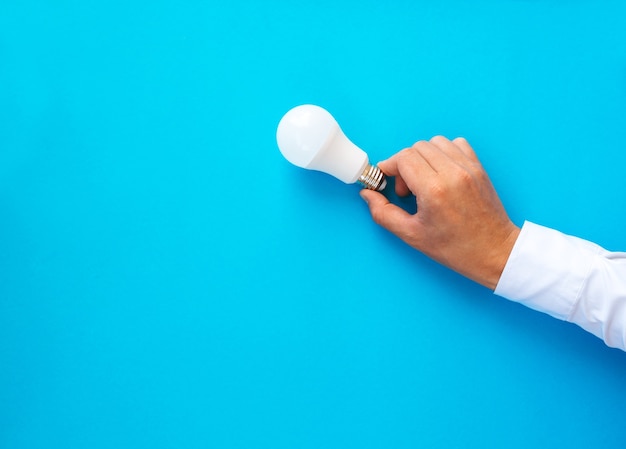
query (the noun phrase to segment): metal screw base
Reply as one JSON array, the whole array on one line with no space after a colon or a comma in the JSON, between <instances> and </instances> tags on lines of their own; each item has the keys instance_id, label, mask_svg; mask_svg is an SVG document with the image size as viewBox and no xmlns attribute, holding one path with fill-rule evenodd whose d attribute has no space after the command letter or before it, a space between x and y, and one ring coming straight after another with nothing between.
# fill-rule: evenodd
<instances>
[{"instance_id":1,"label":"metal screw base","mask_svg":"<svg viewBox=\"0 0 626 449\"><path fill-rule=\"evenodd\" d=\"M360 183L367 189L380 191L384 189L386 185L386 181L384 173L375 165L368 164L359 178L358 181Z\"/></svg>"}]
</instances>

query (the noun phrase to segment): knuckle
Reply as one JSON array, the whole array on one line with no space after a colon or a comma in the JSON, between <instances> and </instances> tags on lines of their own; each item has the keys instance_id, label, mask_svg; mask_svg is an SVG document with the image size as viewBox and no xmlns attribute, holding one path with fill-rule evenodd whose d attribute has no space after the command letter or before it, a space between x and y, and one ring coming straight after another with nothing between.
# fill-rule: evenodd
<instances>
[{"instance_id":1,"label":"knuckle","mask_svg":"<svg viewBox=\"0 0 626 449\"><path fill-rule=\"evenodd\" d=\"M447 143L448 141L449 140L445 137L441 135L436 135L430 139L430 143L437 145L438 144Z\"/></svg>"},{"instance_id":2,"label":"knuckle","mask_svg":"<svg viewBox=\"0 0 626 449\"><path fill-rule=\"evenodd\" d=\"M462 186L466 186L471 184L474 182L475 176L474 174L467 170L459 170L456 175L456 179L458 184Z\"/></svg>"},{"instance_id":3,"label":"knuckle","mask_svg":"<svg viewBox=\"0 0 626 449\"><path fill-rule=\"evenodd\" d=\"M421 141L416 141L410 148L409 150L419 150L419 148L423 147L427 142L423 140L419 140Z\"/></svg>"},{"instance_id":4,"label":"knuckle","mask_svg":"<svg viewBox=\"0 0 626 449\"><path fill-rule=\"evenodd\" d=\"M458 169L449 179L450 184L452 189L467 191L475 184L477 180L475 174L471 171L463 169Z\"/></svg>"},{"instance_id":5,"label":"knuckle","mask_svg":"<svg viewBox=\"0 0 626 449\"><path fill-rule=\"evenodd\" d=\"M403 149L399 154L400 156L405 157L410 154L412 154L413 150L413 147L414 146Z\"/></svg>"},{"instance_id":6,"label":"knuckle","mask_svg":"<svg viewBox=\"0 0 626 449\"><path fill-rule=\"evenodd\" d=\"M446 188L443 184L439 183L434 183L429 186L427 190L428 196L431 200L436 201L442 200L446 195Z\"/></svg>"},{"instance_id":7,"label":"knuckle","mask_svg":"<svg viewBox=\"0 0 626 449\"><path fill-rule=\"evenodd\" d=\"M376 224L381 225L385 222L385 212L384 208L380 207L378 208L372 209L371 213L372 217L373 220Z\"/></svg>"},{"instance_id":8,"label":"knuckle","mask_svg":"<svg viewBox=\"0 0 626 449\"><path fill-rule=\"evenodd\" d=\"M408 159L412 157L413 157L414 151L414 146L411 146L413 147L403 149L403 150L398 153L397 156L399 162L403 162Z\"/></svg>"},{"instance_id":9,"label":"knuckle","mask_svg":"<svg viewBox=\"0 0 626 449\"><path fill-rule=\"evenodd\" d=\"M478 180L471 171L470 171L459 168L449 172L445 178L441 178L431 184L427 188L426 193L431 201L437 204L446 202L451 196L455 196L459 192L467 192L473 189Z\"/></svg>"}]
</instances>

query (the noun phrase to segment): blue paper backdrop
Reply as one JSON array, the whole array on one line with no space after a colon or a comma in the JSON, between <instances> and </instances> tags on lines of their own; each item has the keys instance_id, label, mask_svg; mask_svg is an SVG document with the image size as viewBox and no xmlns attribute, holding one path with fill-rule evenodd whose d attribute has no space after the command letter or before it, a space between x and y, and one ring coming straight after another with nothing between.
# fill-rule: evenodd
<instances>
[{"instance_id":1,"label":"blue paper backdrop","mask_svg":"<svg viewBox=\"0 0 626 449\"><path fill-rule=\"evenodd\" d=\"M299 103L317 103L332 111L348 136L377 161L432 135L466 136L477 150L512 218L520 225L526 218L594 241L612 250L626 249L626 25L626 3L619 1L230 1L68 1L2 0L0 7L0 448L8 448L487 448L623 448L626 443L626 355L575 327L509 302L433 263L372 223L356 187L288 165L275 146L275 128L282 114Z\"/></svg>"}]
</instances>

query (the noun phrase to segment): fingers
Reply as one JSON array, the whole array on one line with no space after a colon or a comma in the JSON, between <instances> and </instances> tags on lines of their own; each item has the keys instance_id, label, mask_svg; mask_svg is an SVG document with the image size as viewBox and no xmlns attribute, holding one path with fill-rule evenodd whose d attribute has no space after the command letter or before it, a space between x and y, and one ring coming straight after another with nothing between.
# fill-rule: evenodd
<instances>
[{"instance_id":1,"label":"fingers","mask_svg":"<svg viewBox=\"0 0 626 449\"><path fill-rule=\"evenodd\" d=\"M457 160L461 157L465 158L465 155L461 149L452 141L443 136L439 135L430 139L429 143L434 146L444 154L453 160Z\"/></svg>"},{"instance_id":2,"label":"fingers","mask_svg":"<svg viewBox=\"0 0 626 449\"><path fill-rule=\"evenodd\" d=\"M395 177L395 190L397 195L403 197L408 196L411 192L409 188L402 177L399 175L396 155L389 159L378 163L377 165L383 172L387 176Z\"/></svg>"},{"instance_id":3,"label":"fingers","mask_svg":"<svg viewBox=\"0 0 626 449\"><path fill-rule=\"evenodd\" d=\"M405 197L411 194L411 192L409 188L403 179L399 176L397 176L395 182L395 190L397 195L401 197Z\"/></svg>"},{"instance_id":4,"label":"fingers","mask_svg":"<svg viewBox=\"0 0 626 449\"><path fill-rule=\"evenodd\" d=\"M417 144L412 147L405 149L388 159L378 164L379 168L387 175L396 177L396 193L400 196L405 196L411 193L415 194L420 190L420 185L430 181L437 175L436 171L426 158L415 148ZM423 143L430 145L426 142L418 142L419 145Z\"/></svg>"},{"instance_id":5,"label":"fingers","mask_svg":"<svg viewBox=\"0 0 626 449\"><path fill-rule=\"evenodd\" d=\"M478 159L473 149L465 138L461 137L456 137L458 138L453 139L452 143L454 143L468 158L474 162L478 162Z\"/></svg>"},{"instance_id":6,"label":"fingers","mask_svg":"<svg viewBox=\"0 0 626 449\"><path fill-rule=\"evenodd\" d=\"M421 188L433 184L438 176L448 177L452 169L458 169L460 165L465 169L479 162L472 148L464 138L460 137L452 141L442 136L435 136L429 141L418 141L412 147L405 149L388 159L379 163L379 168L388 176L396 177L396 193L400 196L406 196L410 193L417 194Z\"/></svg>"},{"instance_id":7,"label":"fingers","mask_svg":"<svg viewBox=\"0 0 626 449\"><path fill-rule=\"evenodd\" d=\"M406 235L408 229L410 229L411 215L399 207L391 203L385 196L378 192L365 189L360 192L361 197L365 200L368 205L372 217L375 222L391 232L402 238Z\"/></svg>"},{"instance_id":8,"label":"fingers","mask_svg":"<svg viewBox=\"0 0 626 449\"><path fill-rule=\"evenodd\" d=\"M447 149L444 150L441 145L445 145L445 143L450 141L440 136L438 136L428 141L418 141L410 148L422 157L427 164L431 167L434 172L439 173L444 172L450 163L450 156Z\"/></svg>"},{"instance_id":9,"label":"fingers","mask_svg":"<svg viewBox=\"0 0 626 449\"><path fill-rule=\"evenodd\" d=\"M451 141L443 136L435 136L430 141L430 143L436 146L453 161L462 166L466 166L468 162L473 163L479 162L472 148L465 138L459 137L456 138Z\"/></svg>"}]
</instances>

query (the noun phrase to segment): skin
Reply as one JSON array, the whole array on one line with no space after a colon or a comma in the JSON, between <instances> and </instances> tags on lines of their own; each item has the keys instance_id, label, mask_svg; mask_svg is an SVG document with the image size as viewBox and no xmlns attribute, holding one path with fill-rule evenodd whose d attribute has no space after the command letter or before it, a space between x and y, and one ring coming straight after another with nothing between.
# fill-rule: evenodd
<instances>
[{"instance_id":1,"label":"skin","mask_svg":"<svg viewBox=\"0 0 626 449\"><path fill-rule=\"evenodd\" d=\"M464 138L457 138L451 141L442 136L437 136L428 141L420 141L377 165L387 176L396 177L396 193L400 196L414 195L418 206L418 213L412 214L393 204L381 193L370 190L362 190L361 195L368 205L374 221L432 259L494 291L520 231L509 218L486 172L480 163L473 149Z\"/></svg>"}]
</instances>

